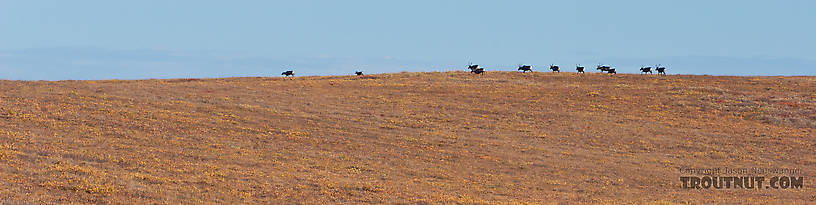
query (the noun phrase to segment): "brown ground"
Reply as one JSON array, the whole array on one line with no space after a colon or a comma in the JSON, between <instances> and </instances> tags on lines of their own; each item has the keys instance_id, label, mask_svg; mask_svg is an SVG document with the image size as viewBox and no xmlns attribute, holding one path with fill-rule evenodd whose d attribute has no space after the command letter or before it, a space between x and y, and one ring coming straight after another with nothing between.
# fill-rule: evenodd
<instances>
[{"instance_id":1,"label":"brown ground","mask_svg":"<svg viewBox=\"0 0 816 205\"><path fill-rule=\"evenodd\" d=\"M603 74L490 72L480 76L464 72L439 72L323 77L196 79L120 81L71 81L49 82L0 81L0 203L195 203L406 203L441 202L454 203L553 202L590 203L633 202L639 203L782 202L815 203L816 135L816 77L733 77L620 74L614 77ZM798 168L804 170L805 188L794 190L682 190L678 167L698 168L721 167Z\"/></svg>"}]
</instances>

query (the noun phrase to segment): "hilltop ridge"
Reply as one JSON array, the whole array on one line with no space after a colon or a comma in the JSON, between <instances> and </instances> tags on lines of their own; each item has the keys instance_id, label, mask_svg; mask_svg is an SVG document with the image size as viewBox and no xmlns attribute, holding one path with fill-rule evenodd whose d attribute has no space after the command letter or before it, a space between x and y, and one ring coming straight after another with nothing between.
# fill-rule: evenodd
<instances>
[{"instance_id":1,"label":"hilltop ridge","mask_svg":"<svg viewBox=\"0 0 816 205\"><path fill-rule=\"evenodd\" d=\"M379 74L360 76L319 76L284 78L249 77L235 78L141 80L63 81L0 81L0 184L0 196L5 202L40 203L202 203L327 203L510 203L562 201L584 203L638 202L655 203L706 203L731 200L738 202L814 202L813 178L816 160L816 77L750 77L675 75L605 74L489 72L479 75L461 71ZM791 190L683 190L678 168L724 167L782 167L803 169L805 187Z\"/></svg>"}]
</instances>

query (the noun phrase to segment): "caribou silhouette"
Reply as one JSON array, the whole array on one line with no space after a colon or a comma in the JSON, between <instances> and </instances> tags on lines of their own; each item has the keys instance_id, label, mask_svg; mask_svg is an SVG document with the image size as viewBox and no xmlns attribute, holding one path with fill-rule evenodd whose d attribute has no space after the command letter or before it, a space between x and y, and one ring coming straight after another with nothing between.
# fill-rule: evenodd
<instances>
[{"instance_id":1,"label":"caribou silhouette","mask_svg":"<svg viewBox=\"0 0 816 205\"><path fill-rule=\"evenodd\" d=\"M578 65L576 65L576 69L578 73L584 73L585 67Z\"/></svg>"},{"instance_id":2,"label":"caribou silhouette","mask_svg":"<svg viewBox=\"0 0 816 205\"><path fill-rule=\"evenodd\" d=\"M284 75L286 77L290 76L294 76L294 72L291 70L287 70L289 71L282 72L281 75Z\"/></svg>"},{"instance_id":3,"label":"caribou silhouette","mask_svg":"<svg viewBox=\"0 0 816 205\"><path fill-rule=\"evenodd\" d=\"M525 74L528 71L533 72L532 67L531 65L519 65L517 70L520 71L524 72Z\"/></svg>"},{"instance_id":4,"label":"caribou silhouette","mask_svg":"<svg viewBox=\"0 0 816 205\"><path fill-rule=\"evenodd\" d=\"M652 67L646 67L642 66L640 69L641 73L642 72L641 74L650 73L651 75L652 71Z\"/></svg>"},{"instance_id":5,"label":"caribou silhouette","mask_svg":"<svg viewBox=\"0 0 816 205\"><path fill-rule=\"evenodd\" d=\"M656 66L655 67L655 68L658 72L659 76L660 74L665 75L666 75L666 71L665 73L666 67L663 67L659 65L658 65Z\"/></svg>"},{"instance_id":6,"label":"caribou silhouette","mask_svg":"<svg viewBox=\"0 0 816 205\"><path fill-rule=\"evenodd\" d=\"M552 63L549 68L550 70L551 68L552 72L559 72L560 74L560 67L557 65L553 65Z\"/></svg>"},{"instance_id":7,"label":"caribou silhouette","mask_svg":"<svg viewBox=\"0 0 816 205\"><path fill-rule=\"evenodd\" d=\"M613 68L609 67L611 66L605 65L598 64L596 68L596 70L600 70L602 72L607 72L611 69Z\"/></svg>"},{"instance_id":8,"label":"caribou silhouette","mask_svg":"<svg viewBox=\"0 0 816 205\"><path fill-rule=\"evenodd\" d=\"M469 70L471 70L471 73L477 74L481 74L485 72L484 68L482 68L478 65L476 65L471 62L469 62L468 67Z\"/></svg>"},{"instance_id":9,"label":"caribou silhouette","mask_svg":"<svg viewBox=\"0 0 816 205\"><path fill-rule=\"evenodd\" d=\"M362 71L355 71L355 74L358 76L363 76L364 75Z\"/></svg>"}]
</instances>

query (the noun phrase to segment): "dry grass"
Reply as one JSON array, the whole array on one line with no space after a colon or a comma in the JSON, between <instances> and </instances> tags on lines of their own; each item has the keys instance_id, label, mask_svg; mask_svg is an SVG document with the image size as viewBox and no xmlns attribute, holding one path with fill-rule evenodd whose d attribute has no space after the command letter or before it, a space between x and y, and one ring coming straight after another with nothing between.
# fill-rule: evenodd
<instances>
[{"instance_id":1,"label":"dry grass","mask_svg":"<svg viewBox=\"0 0 816 205\"><path fill-rule=\"evenodd\" d=\"M627 202L644 203L701 203L730 200L748 203L783 201L815 203L814 174L816 167L816 77L746 77L607 75L599 74L490 72L480 76L463 72L374 74L362 78L354 76L279 78L181 79L170 80L25 82L0 80L0 199L5 203L294 203L437 203L551 203L556 201L595 203ZM677 169L682 166L785 167L805 169L805 188L800 190L720 191L681 190Z\"/></svg>"}]
</instances>

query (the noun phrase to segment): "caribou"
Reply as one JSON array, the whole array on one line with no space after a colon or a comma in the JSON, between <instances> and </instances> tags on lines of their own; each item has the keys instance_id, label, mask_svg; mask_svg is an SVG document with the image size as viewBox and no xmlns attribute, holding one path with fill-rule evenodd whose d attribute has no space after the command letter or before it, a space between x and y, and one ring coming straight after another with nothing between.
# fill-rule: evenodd
<instances>
[{"instance_id":1,"label":"caribou","mask_svg":"<svg viewBox=\"0 0 816 205\"><path fill-rule=\"evenodd\" d=\"M602 72L607 72L611 69L613 69L610 66L606 65L601 65L599 64L596 68L596 70L600 70Z\"/></svg>"},{"instance_id":2,"label":"caribou","mask_svg":"<svg viewBox=\"0 0 816 205\"><path fill-rule=\"evenodd\" d=\"M607 71L608 74L616 74L616 69L614 68L609 68Z\"/></svg>"},{"instance_id":3,"label":"caribou","mask_svg":"<svg viewBox=\"0 0 816 205\"><path fill-rule=\"evenodd\" d=\"M364 75L362 71L355 71L355 74L358 76L363 76Z\"/></svg>"},{"instance_id":4,"label":"caribou","mask_svg":"<svg viewBox=\"0 0 816 205\"><path fill-rule=\"evenodd\" d=\"M478 65L475 65L469 62L468 69L472 71L470 72L476 74L481 74L485 72L484 68L482 68Z\"/></svg>"},{"instance_id":5,"label":"caribou","mask_svg":"<svg viewBox=\"0 0 816 205\"><path fill-rule=\"evenodd\" d=\"M531 65L519 65L518 69L516 70L521 71L524 73L526 73L528 71L533 72L532 67Z\"/></svg>"},{"instance_id":6,"label":"caribou","mask_svg":"<svg viewBox=\"0 0 816 205\"><path fill-rule=\"evenodd\" d=\"M282 72L281 75L284 75L286 77L290 76L294 76L294 72L291 70L287 70L289 71Z\"/></svg>"},{"instance_id":7,"label":"caribou","mask_svg":"<svg viewBox=\"0 0 816 205\"><path fill-rule=\"evenodd\" d=\"M555 65L551 64L549 69L551 69L553 73L554 72L559 72L560 74L560 69L558 65Z\"/></svg>"},{"instance_id":8,"label":"caribou","mask_svg":"<svg viewBox=\"0 0 816 205\"><path fill-rule=\"evenodd\" d=\"M641 74L650 73L650 74L654 73L652 71L652 67L646 67L642 66L640 69L641 73L642 72Z\"/></svg>"},{"instance_id":9,"label":"caribou","mask_svg":"<svg viewBox=\"0 0 816 205\"><path fill-rule=\"evenodd\" d=\"M576 69L578 73L584 73L585 67L578 65L576 65Z\"/></svg>"},{"instance_id":10,"label":"caribou","mask_svg":"<svg viewBox=\"0 0 816 205\"><path fill-rule=\"evenodd\" d=\"M666 71L665 73L666 67L663 67L659 65L658 65L656 66L655 67L655 68L658 72L659 76L660 74L665 75L666 75Z\"/></svg>"}]
</instances>

